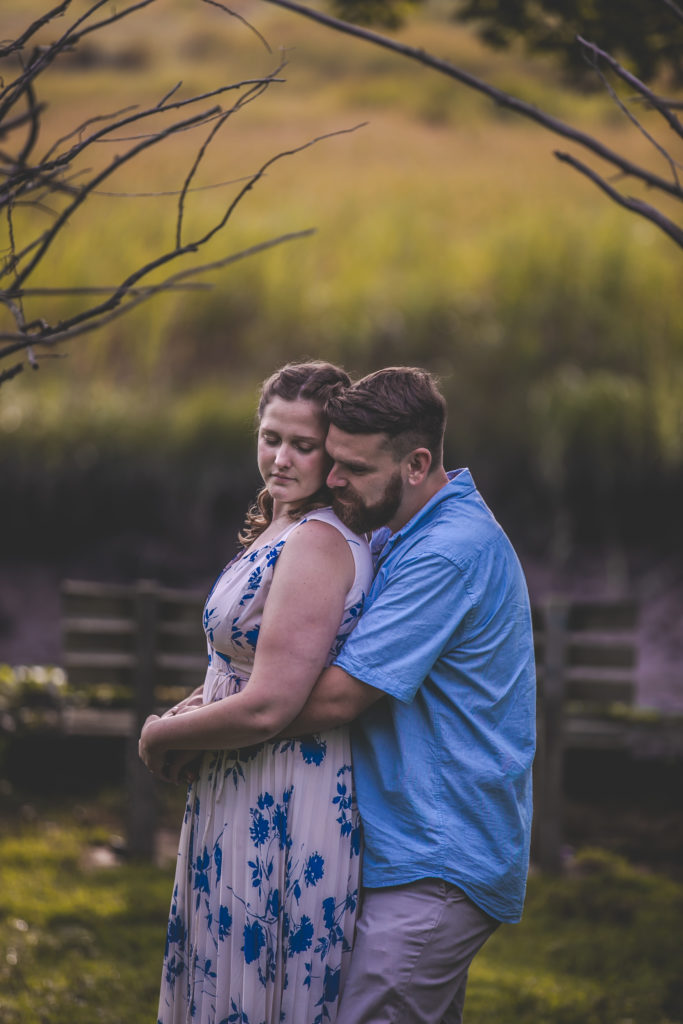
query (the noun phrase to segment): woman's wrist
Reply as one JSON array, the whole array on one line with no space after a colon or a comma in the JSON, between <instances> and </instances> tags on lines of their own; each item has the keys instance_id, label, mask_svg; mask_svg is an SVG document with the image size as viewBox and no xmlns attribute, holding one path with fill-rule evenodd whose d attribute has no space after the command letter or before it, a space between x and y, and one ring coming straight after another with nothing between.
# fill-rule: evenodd
<instances>
[{"instance_id":1,"label":"woman's wrist","mask_svg":"<svg viewBox=\"0 0 683 1024\"><path fill-rule=\"evenodd\" d=\"M143 735L145 744L150 751L157 750L162 745L161 740L164 730L164 722L159 716L153 715L147 719L143 728Z\"/></svg>"}]
</instances>

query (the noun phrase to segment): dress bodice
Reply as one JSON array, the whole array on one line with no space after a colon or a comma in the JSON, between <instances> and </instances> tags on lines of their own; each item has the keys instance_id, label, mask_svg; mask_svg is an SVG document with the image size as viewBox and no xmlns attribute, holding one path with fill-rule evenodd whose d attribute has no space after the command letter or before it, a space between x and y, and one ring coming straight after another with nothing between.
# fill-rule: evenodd
<instances>
[{"instance_id":1,"label":"dress bodice","mask_svg":"<svg viewBox=\"0 0 683 1024\"><path fill-rule=\"evenodd\" d=\"M252 670L263 611L279 556L289 536L309 520L320 520L334 526L345 537L354 557L355 570L354 581L346 596L343 617L327 659L327 665L333 660L361 612L366 594L372 579L372 563L367 542L347 528L330 508L315 509L301 519L288 524L275 538L236 557L221 573L209 594L204 608L203 623L208 645L209 665L216 672L238 677L242 683L248 678ZM216 699L218 693L205 693L205 699Z\"/></svg>"}]
</instances>

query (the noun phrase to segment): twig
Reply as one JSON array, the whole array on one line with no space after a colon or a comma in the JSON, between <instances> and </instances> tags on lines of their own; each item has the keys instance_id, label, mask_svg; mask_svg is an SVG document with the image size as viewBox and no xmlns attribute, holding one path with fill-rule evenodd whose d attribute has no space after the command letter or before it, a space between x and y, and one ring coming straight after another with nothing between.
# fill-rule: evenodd
<instances>
[{"instance_id":1,"label":"twig","mask_svg":"<svg viewBox=\"0 0 683 1024\"><path fill-rule=\"evenodd\" d=\"M658 111L676 133L683 138L683 123L671 112L672 104L661 99L640 80L626 69L608 53L578 34L576 39L583 48L593 54L592 66L599 72L597 58L602 59L615 73L619 77L633 88L648 101L651 106ZM606 79L602 76L604 82L608 84ZM636 123L642 131L642 126Z\"/></svg>"},{"instance_id":2,"label":"twig","mask_svg":"<svg viewBox=\"0 0 683 1024\"><path fill-rule=\"evenodd\" d=\"M254 86L243 96L239 98L236 104L222 115L212 127L205 141L198 149L191 167L185 179L179 196L176 232L176 245L179 249L182 244L182 228L184 213L185 200L195 175L210 145L231 115L265 91L266 85L260 83Z\"/></svg>"},{"instance_id":3,"label":"twig","mask_svg":"<svg viewBox=\"0 0 683 1024\"><path fill-rule=\"evenodd\" d=\"M16 377L19 373L23 371L23 363L19 363L7 369L0 372L0 384L8 381Z\"/></svg>"},{"instance_id":4,"label":"twig","mask_svg":"<svg viewBox=\"0 0 683 1024\"><path fill-rule=\"evenodd\" d=\"M577 143L612 164L625 174L636 178L653 188L658 189L678 199L683 199L683 192L679 186L635 164L590 135L573 127L516 97L504 92L450 63L421 50L398 42L377 32L346 22L308 7L293 0L266 0L275 5L293 11L333 29L366 41L432 68L486 95L499 105L530 119L552 132Z\"/></svg>"},{"instance_id":5,"label":"twig","mask_svg":"<svg viewBox=\"0 0 683 1024\"><path fill-rule=\"evenodd\" d=\"M598 57L603 52L577 35L577 39L588 52L592 55L592 59L586 54L587 61L599 77L606 91L612 100L637 129L668 163L675 182L680 187L677 168L681 166L641 123L620 98L608 79L599 66ZM619 66L611 57L607 59L615 72L637 88L643 84ZM657 108L662 112L666 119L675 130L680 133L680 123L676 117L667 110L662 110L657 102Z\"/></svg>"},{"instance_id":6,"label":"twig","mask_svg":"<svg viewBox=\"0 0 683 1024\"><path fill-rule=\"evenodd\" d=\"M677 18L683 22L683 9L676 4L673 0L660 0Z\"/></svg>"},{"instance_id":7,"label":"twig","mask_svg":"<svg viewBox=\"0 0 683 1024\"><path fill-rule=\"evenodd\" d=\"M652 222L683 248L683 230L656 208L645 202L634 197L625 196L617 190L593 170L571 155L565 152L555 151L555 155L560 161L568 164L591 180L611 198L620 205L631 211L644 217Z\"/></svg>"},{"instance_id":8,"label":"twig","mask_svg":"<svg viewBox=\"0 0 683 1024\"><path fill-rule=\"evenodd\" d=\"M132 148L126 153L115 158L103 171L98 174L85 186L60 215L53 226L46 234L44 239L37 252L29 263L17 276L14 283L14 288L19 287L33 271L66 221L84 201L88 195L96 186L145 149L159 141L160 138L165 138L182 130L189 125L202 123L214 111L210 111L170 126L150 139L146 139Z\"/></svg>"},{"instance_id":9,"label":"twig","mask_svg":"<svg viewBox=\"0 0 683 1024\"><path fill-rule=\"evenodd\" d=\"M307 229L301 231L288 233L255 245L224 258L179 272L161 283L142 290L124 289L118 300L119 304L100 317L94 325L75 322L76 318L59 324L54 328L47 328L42 336L35 334L29 337L16 333L0 332L0 342L11 342L4 348L0 349L0 360L24 349L29 345L54 345L100 328L162 291L173 290L189 277L203 274L224 268L238 261L287 242L307 237L313 234L315 229ZM121 304L128 292L135 295L132 301Z\"/></svg>"},{"instance_id":10,"label":"twig","mask_svg":"<svg viewBox=\"0 0 683 1024\"><path fill-rule=\"evenodd\" d=\"M268 159L243 187L232 202L220 222L212 229L194 243L195 247L203 246L219 231L224 227L238 204L243 198L265 174L270 166L282 159L300 153L322 141L334 137L351 133L366 126L367 122L362 122L350 128L337 130L318 136L299 146L280 153Z\"/></svg>"},{"instance_id":11,"label":"twig","mask_svg":"<svg viewBox=\"0 0 683 1024\"><path fill-rule=\"evenodd\" d=\"M4 58L12 53L22 49L28 40L46 24L55 18L62 15L70 5L73 0L62 0L64 1L52 9L31 24L27 30L18 38L7 45L0 48L0 58Z\"/></svg>"},{"instance_id":12,"label":"twig","mask_svg":"<svg viewBox=\"0 0 683 1024\"><path fill-rule=\"evenodd\" d=\"M264 46L269 54L272 54L272 49L265 38L256 27L241 15L216 0L201 0L205 3L217 7L238 20L254 33Z\"/></svg>"}]
</instances>

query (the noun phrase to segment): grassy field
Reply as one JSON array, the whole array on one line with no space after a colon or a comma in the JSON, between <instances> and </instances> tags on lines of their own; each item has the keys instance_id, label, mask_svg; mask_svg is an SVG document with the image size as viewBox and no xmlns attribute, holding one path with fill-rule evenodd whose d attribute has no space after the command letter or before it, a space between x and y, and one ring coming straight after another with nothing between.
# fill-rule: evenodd
<instances>
[{"instance_id":1,"label":"grassy field","mask_svg":"<svg viewBox=\"0 0 683 1024\"><path fill-rule=\"evenodd\" d=\"M272 54L240 23L208 5L162 1L94 37L94 64L51 72L45 144L92 115L134 103L156 102L179 80L182 94L267 73L285 56L284 79L231 120L210 151L196 186L204 188L254 172L265 159L329 132L360 127L277 163L238 209L228 229L205 253L211 259L288 231L316 226L317 234L219 274L211 295L162 299L95 338L73 343L67 363L46 363L45 382L30 381L32 394L58 380L66 390L98 375L124 387L176 393L221 372L227 381L253 379L282 359L323 353L361 369L387 358L425 362L446 374L457 372L464 352L472 359L483 345L491 355L503 350L552 345L578 364L598 337L608 363L625 348L637 346L640 363L649 359L644 330L657 337L657 349L680 358L683 312L675 249L652 228L610 205L592 186L553 158L558 139L428 70L256 2L239 8L270 41ZM637 159L647 159L649 145L601 93L572 93L547 61L530 62L517 53L491 54L467 31L429 13L407 24L398 37L441 55L592 131ZM172 239L174 198L117 198L97 196L74 218L43 274L43 283L92 285L113 282ZM107 191L146 193L178 189L200 139L192 132L139 158L106 186ZM188 211L188 237L208 224L236 189L226 186L195 192ZM9 0L3 9L5 35L25 25L28 11L42 6ZM30 209L15 212L17 234L48 215ZM445 322L440 332L433 330L434 316Z\"/></svg>"},{"instance_id":2,"label":"grassy field","mask_svg":"<svg viewBox=\"0 0 683 1024\"><path fill-rule=\"evenodd\" d=\"M23 815L3 816L0 843L0 1019L6 1024L149 1024L154 1018L172 875L170 860L162 867L121 863L102 867L97 855L106 852L111 833L118 828L118 798L112 792L93 804L24 807ZM683 1019L683 991L680 978L683 908L683 885L663 875L658 875L596 850L583 850L567 877L554 879L531 875L525 916L521 925L501 927L483 950L471 969L466 1016L469 1024L636 1024L679 1024Z\"/></svg>"},{"instance_id":3,"label":"grassy field","mask_svg":"<svg viewBox=\"0 0 683 1024\"><path fill-rule=\"evenodd\" d=\"M470 465L493 499L519 488L519 521L537 516L536 535L564 515L599 545L625 513L627 543L670 533L679 514L683 454L683 292L680 287L680 252L650 224L619 209L581 177L553 158L559 140L436 73L253 0L238 8L270 42L271 54L248 27L212 6L181 0L162 0L90 38L89 63L56 65L46 81L43 148L94 114L157 101L180 81L179 96L271 72L284 57L283 79L229 120L208 153L187 207L187 238L204 230L263 161L330 132L345 131L273 164L200 258L213 260L285 233L313 227L316 233L210 275L211 290L160 297L96 334L67 345L64 359L44 359L40 374L25 373L1 391L0 456L30 467L68 462L75 447L87 463L116 450L120 462L157 448L196 452L201 437L230 453L244 447L244 421L258 381L287 359L325 356L358 373L393 363L423 364L440 375L449 404L448 462ZM202 137L189 132L135 160L75 215L35 283L67 286L112 284L173 242L177 199L168 193L180 187ZM566 85L551 62L489 51L466 29L446 21L429 5L398 32L398 38L452 59L455 63L590 131L635 159L657 166L656 151L600 90L579 93ZM40 2L3 4L3 33L20 32ZM15 209L15 232L25 239L53 217L48 209ZM27 316L64 315L79 308L76 298L55 307L44 298L27 302ZM672 522L641 525L653 509L660 509ZM103 145L89 160L106 162L114 147ZM649 490L655 495L646 510L637 504ZM671 143L643 113L659 140ZM171 472L184 473L182 455Z\"/></svg>"}]
</instances>

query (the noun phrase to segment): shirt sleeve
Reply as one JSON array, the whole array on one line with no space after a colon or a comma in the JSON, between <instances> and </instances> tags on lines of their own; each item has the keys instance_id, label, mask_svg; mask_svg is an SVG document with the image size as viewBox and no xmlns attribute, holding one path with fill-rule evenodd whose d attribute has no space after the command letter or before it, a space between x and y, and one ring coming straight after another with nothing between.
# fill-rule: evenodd
<instances>
[{"instance_id":1,"label":"shirt sleeve","mask_svg":"<svg viewBox=\"0 0 683 1024\"><path fill-rule=\"evenodd\" d=\"M446 646L457 641L457 632L466 633L467 617L474 607L463 574L451 560L440 554L425 553L419 557L412 557L393 567L384 581L384 586L361 616L358 624L334 662L350 675L385 692L403 702L410 703L427 675Z\"/></svg>"}]
</instances>

